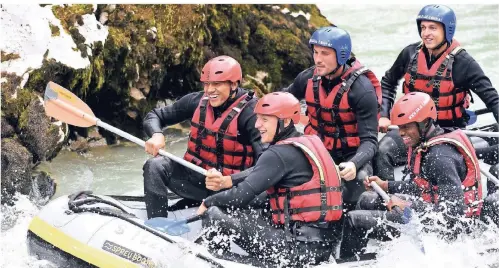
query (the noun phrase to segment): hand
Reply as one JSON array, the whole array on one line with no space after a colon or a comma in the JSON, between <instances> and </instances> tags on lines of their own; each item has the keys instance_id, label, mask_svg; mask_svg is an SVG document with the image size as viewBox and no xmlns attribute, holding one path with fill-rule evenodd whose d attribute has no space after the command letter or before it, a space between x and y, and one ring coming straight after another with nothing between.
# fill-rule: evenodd
<instances>
[{"instance_id":1,"label":"hand","mask_svg":"<svg viewBox=\"0 0 499 268\"><path fill-rule=\"evenodd\" d=\"M206 174L205 185L206 183L206 188L213 191L219 191L222 189L231 188L232 186L232 180L230 176L223 176L220 172L213 168L209 170L208 170Z\"/></svg>"},{"instance_id":2,"label":"hand","mask_svg":"<svg viewBox=\"0 0 499 268\"><path fill-rule=\"evenodd\" d=\"M391 124L391 120L389 118L385 117L381 117L379 120L379 132L386 133L388 130L388 128Z\"/></svg>"},{"instance_id":3,"label":"hand","mask_svg":"<svg viewBox=\"0 0 499 268\"><path fill-rule=\"evenodd\" d=\"M356 175L356 167L354 163L352 162L344 162L339 164L340 172L339 174L341 178L342 178L347 181L351 181L351 180L355 179Z\"/></svg>"},{"instance_id":4,"label":"hand","mask_svg":"<svg viewBox=\"0 0 499 268\"><path fill-rule=\"evenodd\" d=\"M394 195L392 195L389 202L386 205L388 210L390 211L394 208L392 207L399 207L403 212L406 207L410 207L412 203L408 201L403 200L398 197Z\"/></svg>"},{"instance_id":5,"label":"hand","mask_svg":"<svg viewBox=\"0 0 499 268\"><path fill-rule=\"evenodd\" d=\"M163 134L161 133L154 133L152 137L148 140L145 143L145 151L150 154L154 156L156 156L158 154L159 150L164 148L165 146L165 138Z\"/></svg>"},{"instance_id":6,"label":"hand","mask_svg":"<svg viewBox=\"0 0 499 268\"><path fill-rule=\"evenodd\" d=\"M197 211L197 215L201 215L204 214L207 209L207 208L204 203L204 201L200 206Z\"/></svg>"},{"instance_id":7,"label":"hand","mask_svg":"<svg viewBox=\"0 0 499 268\"><path fill-rule=\"evenodd\" d=\"M369 177L367 175L364 181L364 185L366 189L366 190L371 191L373 190L370 183L374 181L377 184L386 192L388 191L388 182L386 181L381 180L378 176L373 176Z\"/></svg>"}]
</instances>

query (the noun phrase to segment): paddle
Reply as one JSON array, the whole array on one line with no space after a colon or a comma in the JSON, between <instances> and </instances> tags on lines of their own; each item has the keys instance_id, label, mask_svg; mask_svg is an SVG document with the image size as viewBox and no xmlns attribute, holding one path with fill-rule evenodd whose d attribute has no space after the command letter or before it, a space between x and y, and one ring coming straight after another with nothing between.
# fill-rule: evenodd
<instances>
[{"instance_id":1,"label":"paddle","mask_svg":"<svg viewBox=\"0 0 499 268\"><path fill-rule=\"evenodd\" d=\"M493 175L489 172L480 167L480 172L483 174L497 186L499 187L499 179L498 179Z\"/></svg>"},{"instance_id":2,"label":"paddle","mask_svg":"<svg viewBox=\"0 0 499 268\"><path fill-rule=\"evenodd\" d=\"M499 132L480 131L478 130L463 130L464 133L470 136L487 137L499 137ZM490 110L485 108L486 109L481 109L476 111L466 110L466 113L470 116L470 120L468 121L468 125L471 125L475 123L478 115L489 113L491 112ZM304 125L305 126L308 124L309 120L308 116L303 114L300 114L300 124ZM392 125L387 128L391 130L394 129L398 129L398 126Z\"/></svg>"},{"instance_id":3,"label":"paddle","mask_svg":"<svg viewBox=\"0 0 499 268\"><path fill-rule=\"evenodd\" d=\"M53 82L49 82L46 88L44 97L45 107L45 111L47 115L61 121L74 126L83 127L88 127L96 125L131 141L145 148L145 141L140 139L101 121L101 120L95 117L90 107L70 91ZM196 165L163 150L159 150L159 154L187 167L203 175L206 175L206 170Z\"/></svg>"},{"instance_id":4,"label":"paddle","mask_svg":"<svg viewBox=\"0 0 499 268\"><path fill-rule=\"evenodd\" d=\"M179 236L186 233L190 232L190 228L188 224L202 219L203 215L195 215L185 219L174 219L162 217L152 218L144 222L145 225L166 233L173 236Z\"/></svg>"},{"instance_id":5,"label":"paddle","mask_svg":"<svg viewBox=\"0 0 499 268\"><path fill-rule=\"evenodd\" d=\"M479 115L486 114L492 112L487 108L482 108L484 109L475 110L477 111L466 110L466 114L467 114L469 118L467 124L467 125L471 125L475 123L476 123L478 114Z\"/></svg>"},{"instance_id":6,"label":"paddle","mask_svg":"<svg viewBox=\"0 0 499 268\"><path fill-rule=\"evenodd\" d=\"M488 137L499 137L499 132L482 131L476 130L462 130L463 132L464 133L469 136ZM390 130L398 129L398 126L392 125L387 128Z\"/></svg>"},{"instance_id":7,"label":"paddle","mask_svg":"<svg viewBox=\"0 0 499 268\"><path fill-rule=\"evenodd\" d=\"M402 217L402 221L404 224L408 224L411 220L413 213L413 212L409 207L405 207L404 211L402 211L398 206L394 206L392 209L396 211ZM371 186L383 200L387 203L391 200L389 196L378 184L373 181L370 184ZM417 230L414 230L417 232L411 232L411 236L420 248L421 252L425 255L425 251L421 235ZM415 226L414 229L417 229Z\"/></svg>"}]
</instances>

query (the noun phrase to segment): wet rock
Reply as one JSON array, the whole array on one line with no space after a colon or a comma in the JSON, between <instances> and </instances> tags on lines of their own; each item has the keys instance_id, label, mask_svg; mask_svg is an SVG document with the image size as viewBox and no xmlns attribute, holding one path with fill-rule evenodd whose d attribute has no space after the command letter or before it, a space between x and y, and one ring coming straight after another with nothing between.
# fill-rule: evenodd
<instances>
[{"instance_id":1,"label":"wet rock","mask_svg":"<svg viewBox=\"0 0 499 268\"><path fill-rule=\"evenodd\" d=\"M32 167L32 162L33 156L28 150L15 139L6 138L2 138L1 141L1 197L2 195L1 204L12 204L12 198L16 191L22 194L28 194L30 190Z\"/></svg>"},{"instance_id":2,"label":"wet rock","mask_svg":"<svg viewBox=\"0 0 499 268\"><path fill-rule=\"evenodd\" d=\"M131 88L130 91L130 97L135 100L137 101L141 101L141 100L145 99L145 97L144 95L139 89L135 88Z\"/></svg>"},{"instance_id":3,"label":"wet rock","mask_svg":"<svg viewBox=\"0 0 499 268\"><path fill-rule=\"evenodd\" d=\"M50 118L46 116L43 104L43 100L40 98L33 98L26 109L22 113L20 117L18 127L21 140L33 154L33 160L35 163L40 161L51 160L60 150L67 137L66 132L66 125L61 123L51 122Z\"/></svg>"},{"instance_id":4,"label":"wet rock","mask_svg":"<svg viewBox=\"0 0 499 268\"><path fill-rule=\"evenodd\" d=\"M37 205L42 206L48 203L49 200L53 197L56 192L57 187L57 183L48 173L44 171L40 171L33 175L31 181L31 190L29 196L31 201Z\"/></svg>"},{"instance_id":5,"label":"wet rock","mask_svg":"<svg viewBox=\"0 0 499 268\"><path fill-rule=\"evenodd\" d=\"M2 116L1 119L1 139L6 138L14 136L15 132L14 128L8 123L4 116Z\"/></svg>"},{"instance_id":6,"label":"wet rock","mask_svg":"<svg viewBox=\"0 0 499 268\"><path fill-rule=\"evenodd\" d=\"M88 140L86 138L79 136L78 137L76 140L70 140L69 143L69 149L72 151L80 153L86 153L89 149L90 148Z\"/></svg>"}]
</instances>

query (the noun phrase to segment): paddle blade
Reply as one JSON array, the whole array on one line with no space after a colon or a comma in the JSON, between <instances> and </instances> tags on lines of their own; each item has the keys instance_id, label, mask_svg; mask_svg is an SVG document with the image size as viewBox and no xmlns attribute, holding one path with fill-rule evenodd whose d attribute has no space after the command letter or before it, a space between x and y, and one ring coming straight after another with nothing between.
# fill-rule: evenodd
<instances>
[{"instance_id":1,"label":"paddle blade","mask_svg":"<svg viewBox=\"0 0 499 268\"><path fill-rule=\"evenodd\" d=\"M45 108L46 115L71 125L82 127L87 127L95 125L97 120L89 106L85 103L74 94L61 86L53 82L49 82L47 85L44 96Z\"/></svg>"},{"instance_id":2,"label":"paddle blade","mask_svg":"<svg viewBox=\"0 0 499 268\"><path fill-rule=\"evenodd\" d=\"M467 125L474 125L472 124L476 123L477 119L477 115L474 111L468 110L466 110L466 113L469 118L467 122Z\"/></svg>"},{"instance_id":3,"label":"paddle blade","mask_svg":"<svg viewBox=\"0 0 499 268\"><path fill-rule=\"evenodd\" d=\"M144 222L145 225L155 229L173 236L179 236L186 233L190 232L190 228L187 224L186 220L185 219L181 220L172 219L163 217L155 217L157 218L152 218Z\"/></svg>"}]
</instances>

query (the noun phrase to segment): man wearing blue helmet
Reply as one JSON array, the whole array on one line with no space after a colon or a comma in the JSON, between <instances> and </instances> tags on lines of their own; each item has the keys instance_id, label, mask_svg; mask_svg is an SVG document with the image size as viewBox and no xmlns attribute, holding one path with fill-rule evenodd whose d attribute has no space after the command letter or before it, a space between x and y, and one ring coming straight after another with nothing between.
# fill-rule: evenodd
<instances>
[{"instance_id":1,"label":"man wearing blue helmet","mask_svg":"<svg viewBox=\"0 0 499 268\"><path fill-rule=\"evenodd\" d=\"M381 90L379 81L373 72L363 66L351 53L352 46L350 36L345 30L337 27L323 27L312 34L309 43L312 49L315 65L301 72L290 86L282 90L292 93L298 99L305 99L307 104L307 113L309 122L305 128L305 134L319 136L330 153L335 162L340 164L340 175L344 181L343 198L346 210L352 209L363 191L362 181L367 175L372 174L372 166L371 161L377 150L378 113L381 100Z\"/></svg>"},{"instance_id":2,"label":"man wearing blue helmet","mask_svg":"<svg viewBox=\"0 0 499 268\"><path fill-rule=\"evenodd\" d=\"M393 105L399 80L404 78L403 87L404 94L414 91L420 91L429 94L436 103L438 114L436 123L445 128L462 128L466 126L468 119L464 110L469 106L470 90L476 93L483 101L488 109L492 111L496 121L498 120L499 102L498 93L482 70L477 62L462 48L457 40L453 39L456 28L456 17L453 10L443 5L427 5L418 14L416 21L421 41L410 45L402 50L392 67L387 71L381 81L383 97L379 126L381 132L386 132L391 122L389 115ZM405 164L407 157L407 151L398 131L394 130L387 133L381 140L379 144L379 149L374 161L375 174L384 179L389 180L394 180L394 167ZM495 150L490 151L490 156L477 150L477 155L486 156L484 160L490 164L497 163L497 146Z\"/></svg>"}]
</instances>

